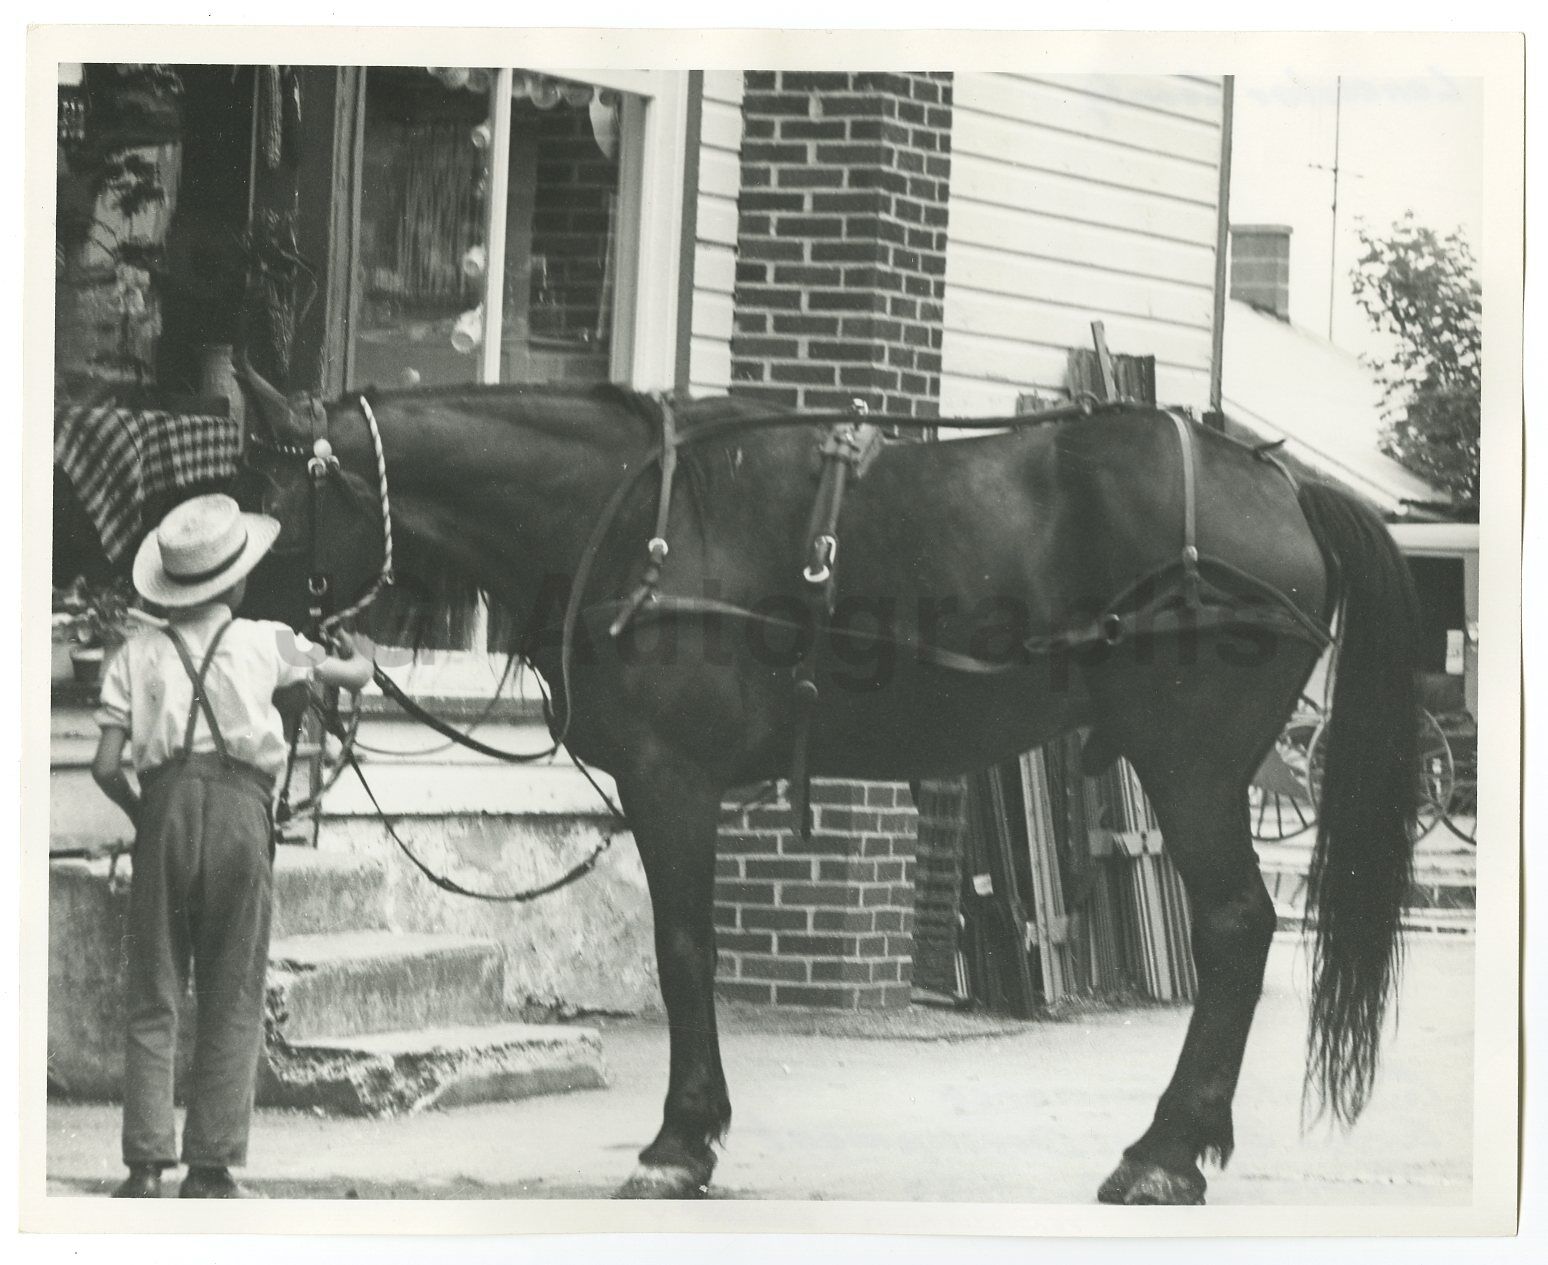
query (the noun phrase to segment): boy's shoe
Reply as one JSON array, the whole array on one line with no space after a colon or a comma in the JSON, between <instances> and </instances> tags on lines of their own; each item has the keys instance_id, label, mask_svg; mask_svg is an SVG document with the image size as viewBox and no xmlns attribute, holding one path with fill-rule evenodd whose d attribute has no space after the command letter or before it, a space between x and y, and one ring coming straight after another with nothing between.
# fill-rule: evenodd
<instances>
[{"instance_id":1,"label":"boy's shoe","mask_svg":"<svg viewBox=\"0 0 1548 1265\"><path fill-rule=\"evenodd\" d=\"M237 1182L226 1167L195 1167L190 1169L181 1186L179 1194L181 1198L239 1199L257 1197Z\"/></svg>"},{"instance_id":2,"label":"boy's shoe","mask_svg":"<svg viewBox=\"0 0 1548 1265\"><path fill-rule=\"evenodd\" d=\"M161 1185L161 1166L152 1164L130 1164L128 1176L113 1193L113 1198L160 1198L162 1194Z\"/></svg>"}]
</instances>

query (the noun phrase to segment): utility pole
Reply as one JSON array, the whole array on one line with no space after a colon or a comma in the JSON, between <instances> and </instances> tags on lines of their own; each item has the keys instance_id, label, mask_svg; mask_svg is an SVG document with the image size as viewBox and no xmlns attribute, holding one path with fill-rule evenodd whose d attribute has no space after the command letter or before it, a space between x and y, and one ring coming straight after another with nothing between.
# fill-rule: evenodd
<instances>
[{"instance_id":1,"label":"utility pole","mask_svg":"<svg viewBox=\"0 0 1548 1265\"><path fill-rule=\"evenodd\" d=\"M1335 101L1335 130L1332 166L1316 163L1308 164L1312 169L1332 172L1332 188L1330 248L1330 271L1327 334L1329 342L1333 342L1335 306L1338 273L1337 262L1337 241L1340 180L1345 171L1341 159L1341 114L1342 76L1336 78ZM1350 176L1357 179L1361 178L1361 173L1351 171Z\"/></svg>"},{"instance_id":2,"label":"utility pole","mask_svg":"<svg viewBox=\"0 0 1548 1265\"><path fill-rule=\"evenodd\" d=\"M1335 137L1332 170L1332 224L1330 242L1330 274L1328 320L1328 341L1333 343L1334 316L1337 270L1336 260L1341 137L1341 75L1336 80L1335 121Z\"/></svg>"}]
</instances>

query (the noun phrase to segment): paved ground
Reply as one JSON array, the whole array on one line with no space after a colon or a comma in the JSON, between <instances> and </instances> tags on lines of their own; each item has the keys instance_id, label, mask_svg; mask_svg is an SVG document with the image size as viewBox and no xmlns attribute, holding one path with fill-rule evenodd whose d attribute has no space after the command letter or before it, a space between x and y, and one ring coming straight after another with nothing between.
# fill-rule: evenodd
<instances>
[{"instance_id":1,"label":"paved ground","mask_svg":"<svg viewBox=\"0 0 1548 1265\"><path fill-rule=\"evenodd\" d=\"M1125 1145L1143 1129L1174 1062L1188 1015L1183 1009L1155 1007L1093 1014L1057 1023L974 1022L952 1015L881 1026L840 1025L841 1035L821 1035L809 1014L776 1021L733 1014L722 1046L737 1116L717 1176L717 1194L732 1198L1088 1202ZM1410 950L1398 1030L1390 1037L1376 1099L1354 1132L1301 1134L1298 1127L1307 966L1301 942L1282 936L1276 943L1237 1098L1237 1156L1228 1171L1211 1175L1211 1204L1450 1204L1470 1202L1473 950L1470 938L1423 937ZM285 1198L595 1198L611 1193L657 1125L667 1069L665 1032L659 1025L637 1021L606 1024L603 1039L614 1084L603 1090L382 1121L342 1121L266 1110L256 1122L249 1181L266 1195ZM49 1193L97 1195L118 1179L118 1110L110 1105L52 1104L48 1114Z\"/></svg>"}]
</instances>

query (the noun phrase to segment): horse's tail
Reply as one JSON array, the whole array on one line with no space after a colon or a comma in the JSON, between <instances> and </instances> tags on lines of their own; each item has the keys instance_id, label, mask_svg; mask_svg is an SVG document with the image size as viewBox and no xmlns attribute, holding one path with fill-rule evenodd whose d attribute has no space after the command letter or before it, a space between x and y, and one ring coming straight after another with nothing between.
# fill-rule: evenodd
<instances>
[{"instance_id":1,"label":"horse's tail","mask_svg":"<svg viewBox=\"0 0 1548 1265\"><path fill-rule=\"evenodd\" d=\"M1308 880L1307 918L1316 930L1306 1086L1341 1124L1352 1123L1366 1104L1376 1070L1384 1011L1396 984L1401 960L1400 920L1410 887L1418 788L1418 601L1408 566L1379 516L1351 497L1325 485L1309 483L1300 488L1299 502L1329 568L1330 596L1342 611L1315 844Z\"/></svg>"}]
</instances>

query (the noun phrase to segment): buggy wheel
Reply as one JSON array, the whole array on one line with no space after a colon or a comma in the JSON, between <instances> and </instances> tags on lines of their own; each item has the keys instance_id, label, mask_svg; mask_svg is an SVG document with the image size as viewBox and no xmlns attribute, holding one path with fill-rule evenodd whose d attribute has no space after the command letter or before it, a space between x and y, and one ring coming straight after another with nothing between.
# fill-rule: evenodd
<instances>
[{"instance_id":1,"label":"buggy wheel","mask_svg":"<svg viewBox=\"0 0 1548 1265\"><path fill-rule=\"evenodd\" d=\"M1314 712L1302 712L1292 717L1249 785L1250 832L1253 839L1262 842L1278 842L1314 828L1317 818L1317 798L1308 776L1308 762L1311 757L1315 740L1322 728L1320 716Z\"/></svg>"},{"instance_id":2,"label":"buggy wheel","mask_svg":"<svg viewBox=\"0 0 1548 1265\"><path fill-rule=\"evenodd\" d=\"M1423 837L1439 822L1444 822L1455 832L1459 833L1447 815L1456 787L1454 758L1447 737L1430 712L1424 711L1421 717L1419 728L1419 782L1416 807L1416 837ZM1319 725L1311 740L1305 765L1308 784L1313 803L1319 803L1326 766L1327 744L1327 726L1325 722Z\"/></svg>"},{"instance_id":3,"label":"buggy wheel","mask_svg":"<svg viewBox=\"0 0 1548 1265\"><path fill-rule=\"evenodd\" d=\"M1421 837L1439 821L1449 822L1448 816L1456 788L1455 763L1449 741L1433 715L1426 711L1422 715L1419 738L1421 783L1418 810L1418 830Z\"/></svg>"}]
</instances>

